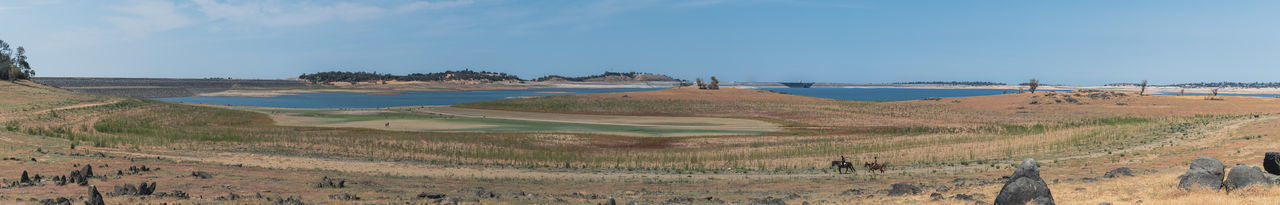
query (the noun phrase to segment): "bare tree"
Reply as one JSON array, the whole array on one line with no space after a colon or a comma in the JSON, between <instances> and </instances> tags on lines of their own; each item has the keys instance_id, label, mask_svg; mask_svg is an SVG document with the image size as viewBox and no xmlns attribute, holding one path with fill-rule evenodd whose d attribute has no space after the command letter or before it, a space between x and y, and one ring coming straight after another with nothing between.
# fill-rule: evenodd
<instances>
[{"instance_id":1,"label":"bare tree","mask_svg":"<svg viewBox=\"0 0 1280 205\"><path fill-rule=\"evenodd\" d=\"M1037 89L1039 85L1039 81L1036 79L1032 78L1028 83L1028 90L1032 93L1034 93L1036 89Z\"/></svg>"},{"instance_id":2,"label":"bare tree","mask_svg":"<svg viewBox=\"0 0 1280 205\"><path fill-rule=\"evenodd\" d=\"M1148 84L1148 81L1146 80L1142 80L1140 84L1141 88L1139 94L1137 95L1142 96L1145 92L1145 90Z\"/></svg>"}]
</instances>

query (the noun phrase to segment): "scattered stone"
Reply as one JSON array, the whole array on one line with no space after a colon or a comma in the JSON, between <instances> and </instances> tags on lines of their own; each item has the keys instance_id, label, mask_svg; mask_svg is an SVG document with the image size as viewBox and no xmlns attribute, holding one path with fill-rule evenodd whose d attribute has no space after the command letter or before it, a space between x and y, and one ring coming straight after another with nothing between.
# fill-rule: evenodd
<instances>
[{"instance_id":1,"label":"scattered stone","mask_svg":"<svg viewBox=\"0 0 1280 205\"><path fill-rule=\"evenodd\" d=\"M863 194L863 190L859 189L849 189L842 192L841 195L859 195Z\"/></svg>"},{"instance_id":2,"label":"scattered stone","mask_svg":"<svg viewBox=\"0 0 1280 205\"><path fill-rule=\"evenodd\" d=\"M1224 186L1229 191L1255 185L1266 187L1270 187L1269 178L1264 175L1264 174L1259 167L1251 167L1242 164L1238 164L1231 169L1224 182Z\"/></svg>"},{"instance_id":3,"label":"scattered stone","mask_svg":"<svg viewBox=\"0 0 1280 205\"><path fill-rule=\"evenodd\" d=\"M41 200L38 202L42 205L71 205L71 200L67 198L63 197L59 197L55 199L47 199Z\"/></svg>"},{"instance_id":4,"label":"scattered stone","mask_svg":"<svg viewBox=\"0 0 1280 205\"><path fill-rule=\"evenodd\" d=\"M954 200L969 201L978 201L973 197L975 196L964 194L957 194L953 196L950 198Z\"/></svg>"},{"instance_id":5,"label":"scattered stone","mask_svg":"<svg viewBox=\"0 0 1280 205\"><path fill-rule=\"evenodd\" d=\"M1097 204L1099 205L1112 205L1112 203L1108 202L1103 202L1101 203Z\"/></svg>"},{"instance_id":6,"label":"scattered stone","mask_svg":"<svg viewBox=\"0 0 1280 205\"><path fill-rule=\"evenodd\" d=\"M498 193L490 190L487 190L482 187L476 187L476 189L475 193L477 197L484 198L501 198L501 194Z\"/></svg>"},{"instance_id":7,"label":"scattered stone","mask_svg":"<svg viewBox=\"0 0 1280 205\"><path fill-rule=\"evenodd\" d=\"M243 197L234 193L228 193L228 195L226 196L220 196L215 199L217 200L237 200Z\"/></svg>"},{"instance_id":8,"label":"scattered stone","mask_svg":"<svg viewBox=\"0 0 1280 205\"><path fill-rule=\"evenodd\" d=\"M114 187L114 191L108 194L109 195L113 196L130 195L136 195L138 191L137 187L131 184L126 184L122 186L116 186Z\"/></svg>"},{"instance_id":9,"label":"scattered stone","mask_svg":"<svg viewBox=\"0 0 1280 205\"><path fill-rule=\"evenodd\" d=\"M891 184L892 188L887 195L892 196L913 195L921 193L923 191L919 187L909 184L897 183L899 184Z\"/></svg>"},{"instance_id":10,"label":"scattered stone","mask_svg":"<svg viewBox=\"0 0 1280 205\"><path fill-rule=\"evenodd\" d=\"M936 193L931 193L930 196L933 202L934 201L938 201L946 199L945 198L942 194L938 193L934 192Z\"/></svg>"},{"instance_id":11,"label":"scattered stone","mask_svg":"<svg viewBox=\"0 0 1280 205\"><path fill-rule=\"evenodd\" d=\"M616 201L613 197L609 197L605 203L603 204L606 205L616 205Z\"/></svg>"},{"instance_id":12,"label":"scattered stone","mask_svg":"<svg viewBox=\"0 0 1280 205\"><path fill-rule=\"evenodd\" d=\"M1128 177L1134 176L1131 169L1127 167L1120 167L1107 172L1104 175L1105 178Z\"/></svg>"},{"instance_id":13,"label":"scattered stone","mask_svg":"<svg viewBox=\"0 0 1280 205\"><path fill-rule=\"evenodd\" d=\"M315 188L345 188L346 181L342 179L328 178L330 177L325 176L316 184Z\"/></svg>"},{"instance_id":14,"label":"scattered stone","mask_svg":"<svg viewBox=\"0 0 1280 205\"><path fill-rule=\"evenodd\" d=\"M767 197L763 198L753 198L749 200L749 204L758 205L786 205L785 201L780 198Z\"/></svg>"},{"instance_id":15,"label":"scattered stone","mask_svg":"<svg viewBox=\"0 0 1280 205\"><path fill-rule=\"evenodd\" d=\"M1023 161L1007 183L1002 188L995 200L995 204L999 205L1032 203L1044 205L1051 205L1055 204L1051 192L1039 174L1038 166L1035 160L1030 158Z\"/></svg>"},{"instance_id":16,"label":"scattered stone","mask_svg":"<svg viewBox=\"0 0 1280 205\"><path fill-rule=\"evenodd\" d=\"M342 193L340 194L334 194L329 196L330 199L337 200L348 201L352 201L361 200L359 199L361 198L354 194Z\"/></svg>"},{"instance_id":17,"label":"scattered stone","mask_svg":"<svg viewBox=\"0 0 1280 205\"><path fill-rule=\"evenodd\" d=\"M1263 165L1266 171L1271 174L1276 175L1280 175L1280 152L1267 152L1265 155Z\"/></svg>"},{"instance_id":18,"label":"scattered stone","mask_svg":"<svg viewBox=\"0 0 1280 205\"><path fill-rule=\"evenodd\" d=\"M84 203L87 205L105 205L105 203L103 199L103 197L100 193L96 188L96 186L89 186L88 192L89 198L90 199Z\"/></svg>"},{"instance_id":19,"label":"scattered stone","mask_svg":"<svg viewBox=\"0 0 1280 205\"><path fill-rule=\"evenodd\" d=\"M1096 178L1082 178L1079 180L1086 183L1095 182L1099 180Z\"/></svg>"},{"instance_id":20,"label":"scattered stone","mask_svg":"<svg viewBox=\"0 0 1280 205\"><path fill-rule=\"evenodd\" d=\"M418 195L419 198L434 199L441 199L445 197L446 195L447 194L437 193L428 193L424 192Z\"/></svg>"},{"instance_id":21,"label":"scattered stone","mask_svg":"<svg viewBox=\"0 0 1280 205\"><path fill-rule=\"evenodd\" d=\"M1188 171L1179 177L1180 181L1178 185L1178 189L1189 190L1196 190L1200 189L1209 190L1217 190L1223 188L1224 170L1224 166L1217 159L1210 157L1199 157L1192 162Z\"/></svg>"},{"instance_id":22,"label":"scattered stone","mask_svg":"<svg viewBox=\"0 0 1280 205\"><path fill-rule=\"evenodd\" d=\"M192 172L191 176L196 177L202 179L207 179L212 178L212 174L209 173L204 171L194 171L196 172Z\"/></svg>"}]
</instances>

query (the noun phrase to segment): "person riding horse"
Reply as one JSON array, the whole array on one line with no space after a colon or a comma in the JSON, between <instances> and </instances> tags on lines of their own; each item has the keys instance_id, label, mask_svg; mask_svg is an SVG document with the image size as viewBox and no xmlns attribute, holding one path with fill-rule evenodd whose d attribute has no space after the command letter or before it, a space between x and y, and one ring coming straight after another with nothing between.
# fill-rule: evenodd
<instances>
[{"instance_id":1,"label":"person riding horse","mask_svg":"<svg viewBox=\"0 0 1280 205\"><path fill-rule=\"evenodd\" d=\"M864 167L868 167L868 172L873 172L876 170L878 170L882 172L880 173L884 173L885 164L882 164L878 163L878 157L875 157L873 162L864 162Z\"/></svg>"},{"instance_id":2,"label":"person riding horse","mask_svg":"<svg viewBox=\"0 0 1280 205\"><path fill-rule=\"evenodd\" d=\"M838 172L843 174L844 172L843 171L844 169L848 169L850 173L854 172L853 164L849 162L846 161L845 156L842 155L840 161L832 161L831 166L836 167Z\"/></svg>"}]
</instances>

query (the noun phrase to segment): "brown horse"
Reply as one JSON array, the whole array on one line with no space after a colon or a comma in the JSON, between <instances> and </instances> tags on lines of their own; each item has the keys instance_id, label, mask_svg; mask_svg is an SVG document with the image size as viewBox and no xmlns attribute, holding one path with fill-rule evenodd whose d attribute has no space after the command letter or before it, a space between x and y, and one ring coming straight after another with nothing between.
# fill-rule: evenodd
<instances>
[{"instance_id":1,"label":"brown horse","mask_svg":"<svg viewBox=\"0 0 1280 205\"><path fill-rule=\"evenodd\" d=\"M886 165L878 163L878 157L876 157L874 162L864 162L864 167L867 167L869 172L873 173L875 170L879 170L882 173L884 173Z\"/></svg>"},{"instance_id":2,"label":"brown horse","mask_svg":"<svg viewBox=\"0 0 1280 205\"><path fill-rule=\"evenodd\" d=\"M839 173L844 174L843 170L846 169L851 173L855 171L852 163L848 162L838 161L832 161L830 166L837 167L838 174Z\"/></svg>"}]
</instances>

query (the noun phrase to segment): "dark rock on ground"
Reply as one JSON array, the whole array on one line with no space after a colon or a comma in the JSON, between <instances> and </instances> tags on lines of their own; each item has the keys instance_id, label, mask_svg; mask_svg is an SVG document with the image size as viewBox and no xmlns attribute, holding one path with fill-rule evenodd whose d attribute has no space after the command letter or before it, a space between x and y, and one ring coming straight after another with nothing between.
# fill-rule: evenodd
<instances>
[{"instance_id":1,"label":"dark rock on ground","mask_svg":"<svg viewBox=\"0 0 1280 205\"><path fill-rule=\"evenodd\" d=\"M340 193L342 194L333 194L329 196L329 198L335 200L350 201L361 200L359 199L361 198L354 194L344 193Z\"/></svg>"},{"instance_id":2,"label":"dark rock on ground","mask_svg":"<svg viewBox=\"0 0 1280 205\"><path fill-rule=\"evenodd\" d=\"M234 193L228 193L228 195L226 196L220 196L215 199L217 200L237 200L243 197Z\"/></svg>"},{"instance_id":3,"label":"dark rock on ground","mask_svg":"<svg viewBox=\"0 0 1280 205\"><path fill-rule=\"evenodd\" d=\"M477 197L484 198L501 198L501 194L493 191L484 189L483 187L476 187L475 189L475 193Z\"/></svg>"},{"instance_id":4,"label":"dark rock on ground","mask_svg":"<svg viewBox=\"0 0 1280 205\"><path fill-rule=\"evenodd\" d=\"M617 204L614 198L613 197L609 197L611 198L608 198L606 202L605 201L604 205L615 205Z\"/></svg>"},{"instance_id":5,"label":"dark rock on ground","mask_svg":"<svg viewBox=\"0 0 1280 205\"><path fill-rule=\"evenodd\" d=\"M1127 167L1120 167L1107 172L1104 175L1105 178L1128 177L1134 176L1131 169Z\"/></svg>"},{"instance_id":6,"label":"dark rock on ground","mask_svg":"<svg viewBox=\"0 0 1280 205\"><path fill-rule=\"evenodd\" d=\"M1263 166L1268 173L1275 175L1280 175L1280 152L1266 152L1264 159Z\"/></svg>"},{"instance_id":7,"label":"dark rock on ground","mask_svg":"<svg viewBox=\"0 0 1280 205\"><path fill-rule=\"evenodd\" d=\"M1224 166L1216 158L1208 157L1199 157L1192 162L1188 171L1179 177L1180 181L1178 185L1178 189L1189 190L1217 190L1223 188L1223 180L1225 175L1224 170Z\"/></svg>"},{"instance_id":8,"label":"dark rock on ground","mask_svg":"<svg viewBox=\"0 0 1280 205\"><path fill-rule=\"evenodd\" d=\"M963 194L957 194L953 196L950 198L954 200L969 201L977 201L973 195Z\"/></svg>"},{"instance_id":9,"label":"dark rock on ground","mask_svg":"<svg viewBox=\"0 0 1280 205\"><path fill-rule=\"evenodd\" d=\"M191 197L186 193L184 192L179 190L175 190L168 193L161 192L159 193L154 193L155 196L160 197L172 197L182 199L188 199Z\"/></svg>"},{"instance_id":10,"label":"dark rock on ground","mask_svg":"<svg viewBox=\"0 0 1280 205\"><path fill-rule=\"evenodd\" d=\"M202 171L194 171L196 172L192 172L191 176L202 179L207 179L212 178L212 174L208 172Z\"/></svg>"},{"instance_id":11,"label":"dark rock on ground","mask_svg":"<svg viewBox=\"0 0 1280 205\"><path fill-rule=\"evenodd\" d=\"M441 199L445 197L446 195L447 194L439 193L431 193L423 192L418 195L419 198L434 199Z\"/></svg>"},{"instance_id":12,"label":"dark rock on ground","mask_svg":"<svg viewBox=\"0 0 1280 205\"><path fill-rule=\"evenodd\" d=\"M20 183L25 184L27 184L32 183L32 182L28 174L28 172L24 171L23 171L20 177Z\"/></svg>"},{"instance_id":13,"label":"dark rock on ground","mask_svg":"<svg viewBox=\"0 0 1280 205\"><path fill-rule=\"evenodd\" d=\"M101 194L96 188L96 186L89 186L88 192L89 198L85 203L87 205L105 205L105 203Z\"/></svg>"},{"instance_id":14,"label":"dark rock on ground","mask_svg":"<svg viewBox=\"0 0 1280 205\"><path fill-rule=\"evenodd\" d=\"M330 178L326 176L325 176L314 186L317 188L345 188L346 186L346 180L342 179Z\"/></svg>"},{"instance_id":15,"label":"dark rock on ground","mask_svg":"<svg viewBox=\"0 0 1280 205\"><path fill-rule=\"evenodd\" d=\"M109 195L117 196L126 195L141 196L152 195L154 192L156 184L153 182L150 184L143 182L140 185L135 187L131 184L126 184L122 186L115 186L113 192Z\"/></svg>"},{"instance_id":16,"label":"dark rock on ground","mask_svg":"<svg viewBox=\"0 0 1280 205\"><path fill-rule=\"evenodd\" d=\"M930 197L932 200L933 201L939 201L945 199L945 198L942 194L938 193L932 193L931 192Z\"/></svg>"},{"instance_id":17,"label":"dark rock on ground","mask_svg":"<svg viewBox=\"0 0 1280 205\"><path fill-rule=\"evenodd\" d=\"M998 205L1015 204L1020 205L1030 203L1049 205L1055 204L1051 192L1039 174L1038 165L1034 159L1026 159L1021 163L1019 167L1010 178L1010 179L1002 188L994 203Z\"/></svg>"},{"instance_id":18,"label":"dark rock on ground","mask_svg":"<svg viewBox=\"0 0 1280 205\"><path fill-rule=\"evenodd\" d=\"M922 191L919 187L909 184L897 183L899 184L892 184L892 189L890 189L888 195L892 196L913 195L921 193Z\"/></svg>"},{"instance_id":19,"label":"dark rock on ground","mask_svg":"<svg viewBox=\"0 0 1280 205\"><path fill-rule=\"evenodd\" d=\"M849 189L842 192L841 195L859 195L863 194L863 190L859 189Z\"/></svg>"},{"instance_id":20,"label":"dark rock on ground","mask_svg":"<svg viewBox=\"0 0 1280 205\"><path fill-rule=\"evenodd\" d=\"M780 198L767 197L765 198L754 198L750 199L748 204L757 205L786 205L785 201L784 200Z\"/></svg>"},{"instance_id":21,"label":"dark rock on ground","mask_svg":"<svg viewBox=\"0 0 1280 205\"><path fill-rule=\"evenodd\" d=\"M1224 182L1224 186L1229 191L1250 186L1257 186L1270 187L1270 179L1257 167L1251 167L1242 164L1238 164L1231 169Z\"/></svg>"},{"instance_id":22,"label":"dark rock on ground","mask_svg":"<svg viewBox=\"0 0 1280 205\"><path fill-rule=\"evenodd\" d=\"M42 205L71 205L71 199L70 199L63 197L59 197L55 199L47 199L41 200L38 202Z\"/></svg>"}]
</instances>

